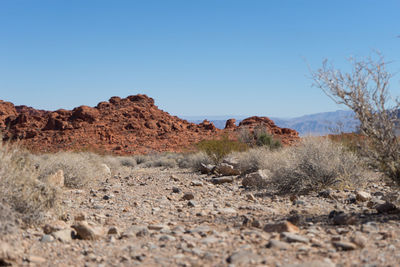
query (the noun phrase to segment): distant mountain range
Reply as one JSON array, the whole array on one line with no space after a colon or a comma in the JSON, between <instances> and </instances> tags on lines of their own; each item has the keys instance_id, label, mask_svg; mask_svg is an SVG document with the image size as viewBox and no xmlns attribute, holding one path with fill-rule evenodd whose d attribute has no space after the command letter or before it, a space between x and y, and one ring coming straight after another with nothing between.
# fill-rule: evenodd
<instances>
[{"instance_id":1,"label":"distant mountain range","mask_svg":"<svg viewBox=\"0 0 400 267\"><path fill-rule=\"evenodd\" d=\"M269 117L274 121L277 126L294 129L302 136L311 135L324 135L332 133L345 132L354 132L359 124L352 111L337 110L339 111L312 114L294 118L283 118ZM224 116L182 116L180 117L194 123L199 123L206 119L214 123L217 128L223 129L227 119L234 118L237 120L237 124L242 120L250 116L243 116L228 115Z\"/></svg>"}]
</instances>

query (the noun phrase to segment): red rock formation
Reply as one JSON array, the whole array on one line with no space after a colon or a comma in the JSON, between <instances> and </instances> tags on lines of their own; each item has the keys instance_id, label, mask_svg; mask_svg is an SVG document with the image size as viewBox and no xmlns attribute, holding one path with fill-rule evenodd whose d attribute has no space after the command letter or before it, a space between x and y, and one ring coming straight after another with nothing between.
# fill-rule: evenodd
<instances>
[{"instance_id":1,"label":"red rock formation","mask_svg":"<svg viewBox=\"0 0 400 267\"><path fill-rule=\"evenodd\" d=\"M225 130L217 129L212 123L205 120L199 124L190 123L157 108L154 104L154 100L144 95L135 95L125 98L113 97L108 101L100 102L96 107L80 106L71 111L62 109L53 112L33 109L25 106L16 106L8 102L0 101L0 129L4 133L3 140L20 140L21 144L34 151L41 152L53 152L61 150L91 150L124 154L138 154L159 151L183 151L201 140L215 138L227 133L230 137L235 138L237 130L242 127L248 127L253 129L256 125L265 125L271 133L281 136L283 144L290 144L299 138L295 130L278 128L269 118L252 117L245 120L237 127L231 119Z\"/></svg>"},{"instance_id":2,"label":"red rock formation","mask_svg":"<svg viewBox=\"0 0 400 267\"><path fill-rule=\"evenodd\" d=\"M236 129L237 127L235 123L236 121L236 119L229 119L226 121L225 128L226 129Z\"/></svg>"}]
</instances>

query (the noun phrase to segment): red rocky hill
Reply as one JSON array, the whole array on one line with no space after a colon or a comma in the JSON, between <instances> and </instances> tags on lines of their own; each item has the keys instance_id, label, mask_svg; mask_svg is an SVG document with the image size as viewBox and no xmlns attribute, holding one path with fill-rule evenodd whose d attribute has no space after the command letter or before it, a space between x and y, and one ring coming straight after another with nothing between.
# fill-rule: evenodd
<instances>
[{"instance_id":1,"label":"red rocky hill","mask_svg":"<svg viewBox=\"0 0 400 267\"><path fill-rule=\"evenodd\" d=\"M159 109L154 104L154 100L145 95L139 94L125 98L113 97L107 102L101 102L95 107L81 106L71 110L44 111L25 106L14 106L11 102L0 101L0 130L2 131L4 140L18 140L24 146L35 152L53 152L61 150L89 150L109 152L120 154L137 154L166 151L182 151L188 149L194 144L204 139L210 139L226 134L234 139L239 129L246 127L252 129L259 124L266 127L267 131L275 135L285 144L292 144L298 140L298 133L294 130L279 127L266 117L253 117L243 120L237 127L233 120L228 120L225 130L218 129L208 121L198 124L188 122Z\"/></svg>"}]
</instances>

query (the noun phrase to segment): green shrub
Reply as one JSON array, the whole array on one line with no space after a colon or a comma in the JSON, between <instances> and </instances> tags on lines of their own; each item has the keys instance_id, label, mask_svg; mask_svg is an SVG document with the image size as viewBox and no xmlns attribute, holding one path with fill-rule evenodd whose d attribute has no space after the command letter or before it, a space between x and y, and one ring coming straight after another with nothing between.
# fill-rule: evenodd
<instances>
[{"instance_id":1,"label":"green shrub","mask_svg":"<svg viewBox=\"0 0 400 267\"><path fill-rule=\"evenodd\" d=\"M265 127L261 125L256 127L255 128L252 132L249 128L244 128L240 129L239 134L239 140L244 143L251 147L255 147L257 146L259 147L264 146L268 148L273 149L281 148L282 146L280 140L275 139L272 135L267 132Z\"/></svg>"},{"instance_id":2,"label":"green shrub","mask_svg":"<svg viewBox=\"0 0 400 267\"><path fill-rule=\"evenodd\" d=\"M266 133L262 133L257 136L256 145L259 146L265 146L270 148L271 149L275 149L283 147L280 141L273 138L273 136Z\"/></svg>"},{"instance_id":3,"label":"green shrub","mask_svg":"<svg viewBox=\"0 0 400 267\"><path fill-rule=\"evenodd\" d=\"M205 152L215 164L220 163L223 159L223 158L232 152L237 151L245 151L249 148L247 145L239 141L229 140L227 136L223 136L221 139L205 140L201 141L196 145L199 150Z\"/></svg>"}]
</instances>

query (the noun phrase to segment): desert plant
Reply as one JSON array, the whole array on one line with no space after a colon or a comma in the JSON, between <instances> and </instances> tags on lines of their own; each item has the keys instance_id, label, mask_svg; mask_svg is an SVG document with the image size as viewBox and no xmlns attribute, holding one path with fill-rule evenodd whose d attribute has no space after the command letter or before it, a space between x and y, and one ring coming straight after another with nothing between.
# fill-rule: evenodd
<instances>
[{"instance_id":1,"label":"desert plant","mask_svg":"<svg viewBox=\"0 0 400 267\"><path fill-rule=\"evenodd\" d=\"M239 130L239 134L238 136L240 141L246 144L251 147L259 146L264 146L271 149L276 149L282 147L282 145L280 141L276 139L270 134L266 131L265 127L261 125L256 127L253 131L249 131L251 130L247 128L242 128Z\"/></svg>"},{"instance_id":2,"label":"desert plant","mask_svg":"<svg viewBox=\"0 0 400 267\"><path fill-rule=\"evenodd\" d=\"M180 168L190 168L194 170L194 171L198 171L202 169L202 164L203 164L207 165L212 163L211 159L208 156L205 152L199 151L201 152L192 153L188 153L184 154L182 158L178 163L178 164Z\"/></svg>"},{"instance_id":3,"label":"desert plant","mask_svg":"<svg viewBox=\"0 0 400 267\"><path fill-rule=\"evenodd\" d=\"M343 72L334 68L326 59L321 68L311 74L314 81L314 86L318 87L337 103L345 105L354 111L356 117L360 122L360 133L366 136L368 145L362 150L363 154L369 161L371 165L378 168L385 173L395 181L400 183L400 146L398 138L396 136L396 126L399 123L398 112L400 105L399 101L391 101L389 94L389 82L392 76L386 69L386 63L381 55L379 53L364 60L349 59L352 66L351 72Z\"/></svg>"},{"instance_id":4,"label":"desert plant","mask_svg":"<svg viewBox=\"0 0 400 267\"><path fill-rule=\"evenodd\" d=\"M303 139L300 145L289 148L285 159L282 159L281 164L277 163L273 166L269 164L271 170L273 174L273 182L277 187L279 192L286 193L306 193L310 191L317 191L329 187L343 188L344 187L353 187L362 182L362 178L364 174L363 168L358 158L355 154L348 151L338 143L332 143L329 139L325 138L308 137Z\"/></svg>"},{"instance_id":5,"label":"desert plant","mask_svg":"<svg viewBox=\"0 0 400 267\"><path fill-rule=\"evenodd\" d=\"M362 182L362 178L364 174L363 166L357 156L346 149L339 143L335 143L326 138L309 137L303 139L301 143L295 146L287 147L277 150L271 150L264 147L255 148L243 153L238 153L235 155L243 172L247 173L265 169L268 174L269 180L261 183L259 189L274 189L279 193L288 193L303 194L313 191L317 191L329 187L343 188L346 187L354 187Z\"/></svg>"},{"instance_id":6,"label":"desert plant","mask_svg":"<svg viewBox=\"0 0 400 267\"><path fill-rule=\"evenodd\" d=\"M59 170L63 170L65 180L64 181L65 186L72 188L80 188L97 178L103 177L107 175L104 166L104 159L99 155L87 152L61 152L54 154L46 154L35 156L33 159L38 167L40 180L44 180L45 178Z\"/></svg>"},{"instance_id":7,"label":"desert plant","mask_svg":"<svg viewBox=\"0 0 400 267\"><path fill-rule=\"evenodd\" d=\"M218 139L208 140L204 140L200 142L196 145L199 150L205 152L210 158L214 164L220 163L223 159L223 158L232 152L237 151L244 151L248 149L247 145L241 142L233 140L231 140L226 136L221 137L223 138Z\"/></svg>"},{"instance_id":8,"label":"desert plant","mask_svg":"<svg viewBox=\"0 0 400 267\"><path fill-rule=\"evenodd\" d=\"M266 133L262 133L257 135L256 144L258 146L265 146L271 149L276 149L282 147L282 145L280 141L273 138L273 136Z\"/></svg>"},{"instance_id":9,"label":"desert plant","mask_svg":"<svg viewBox=\"0 0 400 267\"><path fill-rule=\"evenodd\" d=\"M19 215L26 223L33 224L39 223L45 218L45 214L51 210L56 214L60 211L59 206L60 199L59 196L60 194L57 188L46 183L38 180L39 175L33 163L30 159L30 154L20 148L16 145L5 144L0 141L0 190L1 200L15 211L19 213Z\"/></svg>"}]
</instances>

